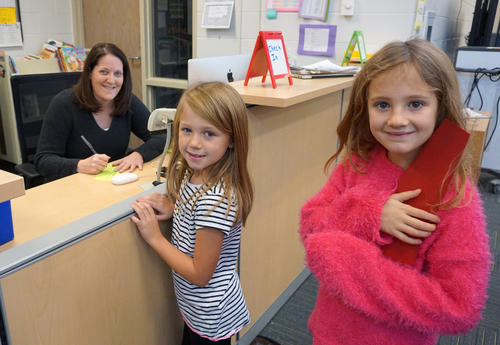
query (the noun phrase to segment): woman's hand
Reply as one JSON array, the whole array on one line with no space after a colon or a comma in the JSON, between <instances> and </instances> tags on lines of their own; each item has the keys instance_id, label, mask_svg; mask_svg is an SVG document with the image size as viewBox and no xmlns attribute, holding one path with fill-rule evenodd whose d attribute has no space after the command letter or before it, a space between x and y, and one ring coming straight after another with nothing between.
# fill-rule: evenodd
<instances>
[{"instance_id":1,"label":"woman's hand","mask_svg":"<svg viewBox=\"0 0 500 345\"><path fill-rule=\"evenodd\" d=\"M131 219L135 224L144 240L150 245L159 239L163 238L159 226L155 213L152 207L146 203L135 201L131 206L134 210L138 216L132 216Z\"/></svg>"},{"instance_id":2,"label":"woman's hand","mask_svg":"<svg viewBox=\"0 0 500 345\"><path fill-rule=\"evenodd\" d=\"M383 207L381 218L381 231L393 236L406 243L411 244L419 244L423 241L419 238L426 238L435 230L436 224L440 221L438 216L433 214L406 204L404 202L413 198L419 195L421 191L420 189L392 194Z\"/></svg>"},{"instance_id":3,"label":"woman's hand","mask_svg":"<svg viewBox=\"0 0 500 345\"><path fill-rule=\"evenodd\" d=\"M94 175L99 173L107 167L108 161L111 158L105 154L95 154L87 158L80 160L77 165L77 172L81 173L90 174L94 174Z\"/></svg>"},{"instance_id":4,"label":"woman's hand","mask_svg":"<svg viewBox=\"0 0 500 345\"><path fill-rule=\"evenodd\" d=\"M153 193L141 197L137 199L137 202L145 203L152 207L156 213L157 220L165 220L171 218L173 214L174 209L174 205L172 203L168 198L163 195L159 193Z\"/></svg>"},{"instance_id":5,"label":"woman's hand","mask_svg":"<svg viewBox=\"0 0 500 345\"><path fill-rule=\"evenodd\" d=\"M116 170L114 171L122 172L127 171L132 172L136 169L142 170L143 168L143 157L137 152L133 152L127 156L112 163L113 165L118 167L114 169Z\"/></svg>"}]
</instances>

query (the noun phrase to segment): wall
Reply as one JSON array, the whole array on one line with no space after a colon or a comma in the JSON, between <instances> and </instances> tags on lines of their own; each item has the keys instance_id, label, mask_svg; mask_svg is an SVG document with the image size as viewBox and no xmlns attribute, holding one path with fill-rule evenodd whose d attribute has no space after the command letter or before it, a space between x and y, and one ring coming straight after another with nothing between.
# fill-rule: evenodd
<instances>
[{"instance_id":1,"label":"wall","mask_svg":"<svg viewBox=\"0 0 500 345\"><path fill-rule=\"evenodd\" d=\"M337 63L342 60L343 54L354 29L362 30L365 37L367 53L372 53L389 41L398 39L403 40L407 39L414 35L413 24L415 18L416 0L390 0L386 1L360 0L355 0L355 12L353 17L345 17L340 15L340 0L330 1L330 5L327 22L306 19L298 17L297 13L278 12L277 19L267 19L265 11L265 0L255 1L235 0L235 8L230 29L224 30L209 30L201 28L201 19L204 0L198 0L197 7L197 57L252 53L256 38L259 30L282 30L288 55L299 64L306 64L328 58ZM470 31L475 0L426 0L426 11L434 11L435 17L431 40L447 52L452 57L457 46L465 44L464 36ZM301 23L337 25L337 33L334 57L319 57L297 54L299 35L298 30Z\"/></svg>"},{"instance_id":2,"label":"wall","mask_svg":"<svg viewBox=\"0 0 500 345\"><path fill-rule=\"evenodd\" d=\"M386 42L396 39L405 40L413 35L412 24L415 17L416 0L389 0L385 1L355 0L355 14L351 17L340 16L340 0L331 0L327 22L299 18L296 13L278 12L278 19L268 20L265 14L265 0L256 1L242 0L235 0L235 7L230 30L209 30L201 28L201 18L204 0L197 0L197 57L251 53L259 30L279 30L283 32L288 55L300 64L305 64L328 58L338 63L342 60L343 52L354 29L361 29L365 36L367 52L374 52ZM30 53L38 53L43 43L50 38L71 42L74 42L71 0L24 0L20 2L24 41L24 46L20 48L6 48L7 54L17 57ZM436 15L431 40L447 52L453 57L456 46L465 45L465 37L470 30L475 0L426 0L426 11L433 11ZM300 23L309 23L337 25L337 40L334 57L317 57L297 54L298 40L298 29Z\"/></svg>"},{"instance_id":3,"label":"wall","mask_svg":"<svg viewBox=\"0 0 500 345\"><path fill-rule=\"evenodd\" d=\"M20 4L21 22L22 26L24 43L23 47L3 48L10 55L14 57L21 57L27 54L38 54L41 48L43 43L50 39L55 39L65 41L72 43L74 40L71 1L67 0L21 0Z\"/></svg>"},{"instance_id":4,"label":"wall","mask_svg":"<svg viewBox=\"0 0 500 345\"><path fill-rule=\"evenodd\" d=\"M447 52L450 57L454 58L457 47L466 45L466 37L469 33L472 22L475 4L475 0L431 0L426 2L426 11L433 11L436 15L432 32L431 41Z\"/></svg>"}]
</instances>

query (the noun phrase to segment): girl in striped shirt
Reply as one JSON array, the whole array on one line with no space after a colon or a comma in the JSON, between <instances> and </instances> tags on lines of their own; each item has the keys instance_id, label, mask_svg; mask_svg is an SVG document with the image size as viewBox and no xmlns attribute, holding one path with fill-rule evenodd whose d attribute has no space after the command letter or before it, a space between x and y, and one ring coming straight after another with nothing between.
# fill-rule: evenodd
<instances>
[{"instance_id":1,"label":"girl in striped shirt","mask_svg":"<svg viewBox=\"0 0 500 345\"><path fill-rule=\"evenodd\" d=\"M195 85L185 91L179 102L175 119L171 160L168 169L166 196L155 193L140 198L131 205L138 215L131 217L144 239L163 259L173 269L174 287L181 314L185 322L182 344L230 344L230 337L249 323L249 314L235 268L239 250L241 231L252 205L253 193L247 166L248 142L248 127L246 106L237 92L228 84L216 82ZM170 242L161 234L158 221L173 218L172 238Z\"/></svg>"}]
</instances>

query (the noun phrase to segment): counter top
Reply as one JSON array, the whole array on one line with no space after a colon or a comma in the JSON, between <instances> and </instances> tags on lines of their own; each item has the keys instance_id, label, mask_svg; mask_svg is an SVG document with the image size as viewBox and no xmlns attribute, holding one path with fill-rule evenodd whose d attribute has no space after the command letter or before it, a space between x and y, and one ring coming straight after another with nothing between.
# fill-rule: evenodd
<instances>
[{"instance_id":1,"label":"counter top","mask_svg":"<svg viewBox=\"0 0 500 345\"><path fill-rule=\"evenodd\" d=\"M264 83L261 83L261 77L249 79L248 85L244 87L244 80L234 82L229 84L237 90L246 104L262 105L282 108L287 107L347 88L352 86L354 77L338 77L307 79L301 79L293 78L293 85L289 85L288 78L281 78L276 80L277 88L273 90L269 76Z\"/></svg>"},{"instance_id":2,"label":"counter top","mask_svg":"<svg viewBox=\"0 0 500 345\"><path fill-rule=\"evenodd\" d=\"M22 177L2 170L0 170L0 203L13 199L22 195L24 195L25 191L24 186L24 181Z\"/></svg>"},{"instance_id":3,"label":"counter top","mask_svg":"<svg viewBox=\"0 0 500 345\"><path fill-rule=\"evenodd\" d=\"M1 252L31 240L39 236L94 213L144 191L140 184L154 181L158 159L145 163L142 171L134 171L140 178L132 183L121 185L114 185L109 181L102 181L94 180L95 175L90 175L78 173L26 190L26 194L11 201L14 232L14 239L0 246Z\"/></svg>"}]
</instances>

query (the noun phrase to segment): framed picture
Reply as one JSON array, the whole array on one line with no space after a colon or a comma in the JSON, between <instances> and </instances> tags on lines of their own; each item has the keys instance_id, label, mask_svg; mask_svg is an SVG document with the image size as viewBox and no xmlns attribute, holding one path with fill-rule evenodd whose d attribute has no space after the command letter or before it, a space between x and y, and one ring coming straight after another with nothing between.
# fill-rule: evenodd
<instances>
[{"instance_id":1,"label":"framed picture","mask_svg":"<svg viewBox=\"0 0 500 345\"><path fill-rule=\"evenodd\" d=\"M298 54L310 55L333 56L336 38L336 33L337 25L310 24L300 24L299 35Z\"/></svg>"},{"instance_id":2,"label":"framed picture","mask_svg":"<svg viewBox=\"0 0 500 345\"><path fill-rule=\"evenodd\" d=\"M202 19L202 23L201 27L209 29L225 29L230 28L233 9L234 5L234 1L216 1L212 2L205 2L203 12Z\"/></svg>"},{"instance_id":3,"label":"framed picture","mask_svg":"<svg viewBox=\"0 0 500 345\"><path fill-rule=\"evenodd\" d=\"M325 21L327 20L329 4L329 0L301 0L300 3L299 13L299 17L305 18L314 19Z\"/></svg>"}]
</instances>

